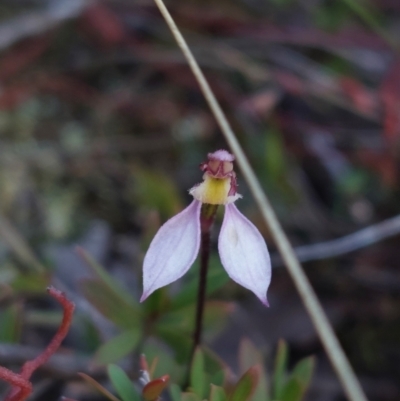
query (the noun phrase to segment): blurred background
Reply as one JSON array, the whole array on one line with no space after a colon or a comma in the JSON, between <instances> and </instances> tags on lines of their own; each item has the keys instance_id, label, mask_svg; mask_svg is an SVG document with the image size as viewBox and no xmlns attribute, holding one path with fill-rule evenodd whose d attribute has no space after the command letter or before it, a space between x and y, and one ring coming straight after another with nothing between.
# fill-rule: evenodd
<instances>
[{"instance_id":1,"label":"blurred background","mask_svg":"<svg viewBox=\"0 0 400 401\"><path fill-rule=\"evenodd\" d=\"M145 250L158 227L190 202L187 190L202 179L199 165L210 151L227 147L191 73L152 0L0 0L0 365L14 368L48 343L62 315L43 290L50 283L65 291L77 305L74 325L61 353L36 377L37 389L32 399L56 400L61 393L82 400L102 400L79 381L75 373L80 370L103 380L105 363L122 358L127 372L137 371L136 353L164 353L164 347L155 337L150 339L148 322L157 314L166 298L177 308L189 301L182 296L186 283L196 285L196 267L184 280L158 292L141 310L137 303L141 293L141 266ZM166 2L197 58L228 117L289 238L304 261L304 267L371 401L400 400L400 254L399 149L400 127L400 2L396 0L187 0ZM290 350L289 367L305 356L316 355L316 367L307 400L336 401L345 399L314 330L239 171L240 210L256 224L265 237L274 260L273 280L269 294L270 308L265 310L254 296L228 280L219 263L217 239L222 213L218 216L213 239L212 263L219 284L206 335L207 343L235 372L238 368L237 355L243 337L249 337L266 359L266 370L270 369L278 339L286 339ZM184 342L177 343L169 310L158 333L175 353ZM130 331L134 339L117 344L118 352L103 347L109 340ZM86 262L75 252L78 244L103 267ZM180 371L167 357L164 367L179 383ZM186 355L165 353L182 364ZM191 333L188 321L181 333Z\"/></svg>"}]
</instances>

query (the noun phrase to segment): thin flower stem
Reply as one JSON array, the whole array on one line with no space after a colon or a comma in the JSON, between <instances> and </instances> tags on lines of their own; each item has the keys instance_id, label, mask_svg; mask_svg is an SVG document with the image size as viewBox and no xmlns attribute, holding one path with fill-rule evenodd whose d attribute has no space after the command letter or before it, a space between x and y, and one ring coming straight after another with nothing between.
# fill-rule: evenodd
<instances>
[{"instance_id":1,"label":"thin flower stem","mask_svg":"<svg viewBox=\"0 0 400 401\"><path fill-rule=\"evenodd\" d=\"M308 279L303 271L290 243L281 226L235 135L231 129L230 125L194 57L164 4L162 0L154 0L170 29L178 45L181 49L208 103L210 108L234 155L245 179L261 211L263 218L271 233L307 310L328 356L348 397L352 401L366 401L367 399L355 374L339 342Z\"/></svg>"},{"instance_id":2,"label":"thin flower stem","mask_svg":"<svg viewBox=\"0 0 400 401\"><path fill-rule=\"evenodd\" d=\"M217 205L203 204L202 207L200 216L201 226L201 238L200 261L200 270L198 292L194 333L193 338L192 358L197 346L201 345L201 340L203 321L205 303L206 297L207 277L209 262L210 250L211 230L215 217L218 206Z\"/></svg>"},{"instance_id":3,"label":"thin flower stem","mask_svg":"<svg viewBox=\"0 0 400 401\"><path fill-rule=\"evenodd\" d=\"M201 340L203 321L205 303L206 293L207 276L209 263L210 247L210 230L201 233L201 239L200 262L200 269L199 282L197 302L196 310L196 314L195 327L193 339L193 349L192 356L197 346L201 345Z\"/></svg>"}]
</instances>

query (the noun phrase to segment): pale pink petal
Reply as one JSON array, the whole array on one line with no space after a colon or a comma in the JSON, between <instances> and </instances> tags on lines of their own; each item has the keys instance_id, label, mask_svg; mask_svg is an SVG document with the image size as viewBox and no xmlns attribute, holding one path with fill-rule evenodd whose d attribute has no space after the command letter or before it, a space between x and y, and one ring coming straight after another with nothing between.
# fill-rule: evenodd
<instances>
[{"instance_id":1,"label":"pale pink petal","mask_svg":"<svg viewBox=\"0 0 400 401\"><path fill-rule=\"evenodd\" d=\"M263 237L255 226L244 216L239 211L233 203L225 205L225 214L219 237L218 248L222 264L230 277L239 284L253 292L264 304L268 306L266 294L271 280L271 265L269 253Z\"/></svg>"},{"instance_id":2,"label":"pale pink petal","mask_svg":"<svg viewBox=\"0 0 400 401\"><path fill-rule=\"evenodd\" d=\"M143 270L143 294L140 301L144 301L150 294L159 288L168 285L183 276L191 266L196 258L199 250L200 242L200 216L201 202L194 200L188 207L165 223L159 230L153 239L147 252L144 259Z\"/></svg>"}]
</instances>

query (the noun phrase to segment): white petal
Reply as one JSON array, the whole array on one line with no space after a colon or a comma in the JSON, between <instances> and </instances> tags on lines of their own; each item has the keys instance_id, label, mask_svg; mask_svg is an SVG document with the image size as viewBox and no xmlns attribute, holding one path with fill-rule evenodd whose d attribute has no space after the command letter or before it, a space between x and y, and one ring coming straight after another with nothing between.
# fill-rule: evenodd
<instances>
[{"instance_id":1,"label":"white petal","mask_svg":"<svg viewBox=\"0 0 400 401\"><path fill-rule=\"evenodd\" d=\"M269 253L263 237L255 226L244 216L239 211L233 203L225 206L225 214L219 237L218 247L221 260L224 267L230 277L239 284L253 292L264 304L268 306L266 294L271 280L271 265Z\"/></svg>"},{"instance_id":2,"label":"white petal","mask_svg":"<svg viewBox=\"0 0 400 401\"><path fill-rule=\"evenodd\" d=\"M183 276L191 266L196 258L199 250L200 242L200 216L201 202L194 200L188 207L165 223L159 230L152 241L144 259L143 270L143 294L140 301L144 301L150 294L159 288L167 285Z\"/></svg>"}]
</instances>

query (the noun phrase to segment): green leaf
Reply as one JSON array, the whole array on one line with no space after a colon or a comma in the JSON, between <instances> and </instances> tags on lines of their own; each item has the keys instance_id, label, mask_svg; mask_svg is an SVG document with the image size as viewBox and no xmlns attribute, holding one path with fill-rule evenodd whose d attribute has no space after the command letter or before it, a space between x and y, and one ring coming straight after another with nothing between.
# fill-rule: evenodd
<instances>
[{"instance_id":1,"label":"green leaf","mask_svg":"<svg viewBox=\"0 0 400 401\"><path fill-rule=\"evenodd\" d=\"M116 365L110 364L108 367L108 374L113 386L123 401L140 401L141 398L135 389L131 381L124 371L120 367Z\"/></svg>"},{"instance_id":2,"label":"green leaf","mask_svg":"<svg viewBox=\"0 0 400 401\"><path fill-rule=\"evenodd\" d=\"M176 353L177 362L184 362L189 358L192 347L192 334L194 323L195 305L186 307L163 314L158 320L155 326L155 333L173 348ZM233 310L234 306L232 303L215 301L205 303L204 326L203 334L205 339L209 339L222 330L227 321L229 315Z\"/></svg>"},{"instance_id":3,"label":"green leaf","mask_svg":"<svg viewBox=\"0 0 400 401\"><path fill-rule=\"evenodd\" d=\"M189 334L191 333L193 329L195 310L195 305L183 308L169 312L167 312L160 316L157 322L157 327L162 328L173 329L178 332Z\"/></svg>"},{"instance_id":4,"label":"green leaf","mask_svg":"<svg viewBox=\"0 0 400 401\"><path fill-rule=\"evenodd\" d=\"M101 394L111 401L121 401L111 393L99 383L87 374L78 371L78 375L84 380Z\"/></svg>"},{"instance_id":5,"label":"green leaf","mask_svg":"<svg viewBox=\"0 0 400 401\"><path fill-rule=\"evenodd\" d=\"M174 383L169 386L169 391L170 397L172 401L181 401L181 390L179 386L176 384Z\"/></svg>"},{"instance_id":6,"label":"green leaf","mask_svg":"<svg viewBox=\"0 0 400 401\"><path fill-rule=\"evenodd\" d=\"M226 377L227 375L225 370L220 370L212 375L209 381L210 383L214 385L221 386L226 382Z\"/></svg>"},{"instance_id":7,"label":"green leaf","mask_svg":"<svg viewBox=\"0 0 400 401\"><path fill-rule=\"evenodd\" d=\"M298 362L284 387L281 396L281 401L301 401L310 383L315 363L313 356L302 360Z\"/></svg>"},{"instance_id":8,"label":"green leaf","mask_svg":"<svg viewBox=\"0 0 400 401\"><path fill-rule=\"evenodd\" d=\"M42 293L44 288L48 286L50 282L50 275L46 274L29 273L23 274L18 274L12 282L11 287L17 292Z\"/></svg>"},{"instance_id":9,"label":"green leaf","mask_svg":"<svg viewBox=\"0 0 400 401\"><path fill-rule=\"evenodd\" d=\"M203 346L203 352L204 358L205 370L212 378L208 381L211 383L218 386L223 386L228 381L228 377L232 377L232 373L227 365L223 362L221 358L210 349Z\"/></svg>"},{"instance_id":10,"label":"green leaf","mask_svg":"<svg viewBox=\"0 0 400 401\"><path fill-rule=\"evenodd\" d=\"M101 265L97 263L91 255L84 249L80 247L76 247L76 251L79 255L93 271L101 282L112 292L126 303L138 309L138 302L132 297L130 293L121 286Z\"/></svg>"},{"instance_id":11,"label":"green leaf","mask_svg":"<svg viewBox=\"0 0 400 401\"><path fill-rule=\"evenodd\" d=\"M370 29L374 31L378 35L379 35L390 45L395 48L397 47L397 43L392 37L387 29L380 22L378 18L378 10L372 8L369 2L365 2L357 0L342 0L354 13L368 25Z\"/></svg>"},{"instance_id":12,"label":"green leaf","mask_svg":"<svg viewBox=\"0 0 400 401\"><path fill-rule=\"evenodd\" d=\"M13 343L17 342L19 338L21 325L20 316L20 307L16 304L10 306L3 311L0 311L0 342L5 343Z\"/></svg>"},{"instance_id":13,"label":"green leaf","mask_svg":"<svg viewBox=\"0 0 400 401\"><path fill-rule=\"evenodd\" d=\"M240 372L243 373L251 367L259 363L261 369L260 373L260 377L259 381L251 401L264 401L269 398L268 395L268 387L267 374L264 368L263 363L263 359L261 354L254 346L249 339L243 339L240 344L239 353L239 360Z\"/></svg>"},{"instance_id":14,"label":"green leaf","mask_svg":"<svg viewBox=\"0 0 400 401\"><path fill-rule=\"evenodd\" d=\"M296 378L292 377L287 381L287 382L283 388L281 394L280 401L299 401L302 399L303 395L303 391L302 387L300 383Z\"/></svg>"},{"instance_id":15,"label":"green leaf","mask_svg":"<svg viewBox=\"0 0 400 401\"><path fill-rule=\"evenodd\" d=\"M122 295L112 289L99 279L85 278L80 281L79 285L83 294L92 305L102 314L118 326L127 329L140 326L140 317L138 309L127 301Z\"/></svg>"},{"instance_id":16,"label":"green leaf","mask_svg":"<svg viewBox=\"0 0 400 401\"><path fill-rule=\"evenodd\" d=\"M25 313L25 319L28 324L30 324L48 327L58 328L63 317L63 311L35 310L30 311Z\"/></svg>"},{"instance_id":17,"label":"green leaf","mask_svg":"<svg viewBox=\"0 0 400 401\"><path fill-rule=\"evenodd\" d=\"M273 399L277 399L277 400L281 399L281 395L284 387L285 377L285 372L287 367L288 353L288 349L287 345L285 341L281 339L278 343L274 369L273 378Z\"/></svg>"},{"instance_id":18,"label":"green leaf","mask_svg":"<svg viewBox=\"0 0 400 401\"><path fill-rule=\"evenodd\" d=\"M190 334L186 334L174 328L159 326L157 326L155 332L161 339L165 341L175 352L175 358L177 363L183 363L187 361L190 356L193 344L192 338Z\"/></svg>"},{"instance_id":19,"label":"green leaf","mask_svg":"<svg viewBox=\"0 0 400 401\"><path fill-rule=\"evenodd\" d=\"M224 326L230 314L234 309L234 305L233 303L218 301L208 301L205 306L204 319L204 336L208 338L218 333ZM164 314L157 322L157 327L162 329L171 328L177 332L180 331L184 333L191 334L193 329L195 316L195 304L189 306L183 307Z\"/></svg>"},{"instance_id":20,"label":"green leaf","mask_svg":"<svg viewBox=\"0 0 400 401\"><path fill-rule=\"evenodd\" d=\"M189 392L185 392L187 393L182 393L181 400L182 401L201 401L201 399L197 394Z\"/></svg>"},{"instance_id":21,"label":"green leaf","mask_svg":"<svg viewBox=\"0 0 400 401\"><path fill-rule=\"evenodd\" d=\"M211 384L210 396L209 401L226 401L227 397L226 396L225 390L221 387Z\"/></svg>"},{"instance_id":22,"label":"green leaf","mask_svg":"<svg viewBox=\"0 0 400 401\"><path fill-rule=\"evenodd\" d=\"M252 367L244 374L236 385L230 397L229 396L229 401L249 401L254 393L259 380L261 368L258 364L257 366Z\"/></svg>"},{"instance_id":23,"label":"green leaf","mask_svg":"<svg viewBox=\"0 0 400 401\"><path fill-rule=\"evenodd\" d=\"M181 382L181 381L186 373L186 370L184 366L178 364L175 358L171 354L170 350L166 349L165 345L160 342L155 340L154 338L148 337L145 342L141 350L146 357L148 361L152 361L157 357L157 364L153 373L153 377L159 377L168 374L170 377L171 382Z\"/></svg>"},{"instance_id":24,"label":"green leaf","mask_svg":"<svg viewBox=\"0 0 400 401\"><path fill-rule=\"evenodd\" d=\"M150 298L147 298L145 303L141 305L142 309L144 310L144 314L146 317L151 316L155 314L157 315L161 315L166 312L170 310L170 298L167 287L162 287L151 294Z\"/></svg>"},{"instance_id":25,"label":"green leaf","mask_svg":"<svg viewBox=\"0 0 400 401\"><path fill-rule=\"evenodd\" d=\"M312 357L305 358L298 362L293 370L293 371L292 375L297 378L302 385L305 389L309 386L311 381L315 366L315 357L311 356Z\"/></svg>"},{"instance_id":26,"label":"green leaf","mask_svg":"<svg viewBox=\"0 0 400 401\"><path fill-rule=\"evenodd\" d=\"M133 198L138 200L139 203L149 209L158 210L160 213L163 220L165 220L182 210L182 203L175 182L171 180L168 176L159 171L153 172L147 170L135 168L133 172L133 177L135 181L135 185L133 187L135 192L131 194Z\"/></svg>"},{"instance_id":27,"label":"green leaf","mask_svg":"<svg viewBox=\"0 0 400 401\"><path fill-rule=\"evenodd\" d=\"M134 328L123 332L102 345L97 351L94 360L95 364L104 364L104 365L116 362L131 352L135 349L141 337L141 332L138 328Z\"/></svg>"},{"instance_id":28,"label":"green leaf","mask_svg":"<svg viewBox=\"0 0 400 401\"><path fill-rule=\"evenodd\" d=\"M206 389L206 378L204 370L205 369L204 362L204 358L203 351L199 348L197 348L194 355L191 367L190 376L190 381L192 390L196 394L202 399L205 397Z\"/></svg>"},{"instance_id":29,"label":"green leaf","mask_svg":"<svg viewBox=\"0 0 400 401\"><path fill-rule=\"evenodd\" d=\"M354 197L366 191L367 186L370 185L370 178L367 172L363 170L359 169L352 168L347 171L342 175L340 177L338 184L338 188L340 191L342 196Z\"/></svg>"},{"instance_id":30,"label":"green leaf","mask_svg":"<svg viewBox=\"0 0 400 401\"><path fill-rule=\"evenodd\" d=\"M266 136L266 148L265 146L266 154L265 161L266 165L266 169L273 182L277 182L285 176L287 168L287 163L285 153L285 147L282 139L282 135L276 130L270 129Z\"/></svg>"},{"instance_id":31,"label":"green leaf","mask_svg":"<svg viewBox=\"0 0 400 401\"><path fill-rule=\"evenodd\" d=\"M203 327L203 335L204 339L209 341L216 336L225 328L230 315L234 312L235 308L235 304L233 302L215 301L208 301L205 305Z\"/></svg>"}]
</instances>

